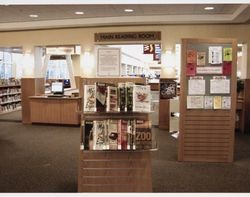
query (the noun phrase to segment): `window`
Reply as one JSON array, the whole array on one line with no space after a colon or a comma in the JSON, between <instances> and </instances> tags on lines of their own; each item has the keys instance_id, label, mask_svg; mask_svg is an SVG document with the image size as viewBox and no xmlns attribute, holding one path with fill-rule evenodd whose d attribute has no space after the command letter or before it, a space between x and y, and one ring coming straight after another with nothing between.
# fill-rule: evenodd
<instances>
[{"instance_id":1,"label":"window","mask_svg":"<svg viewBox=\"0 0 250 197\"><path fill-rule=\"evenodd\" d=\"M52 60L50 59L48 63L47 71L46 75L46 79L69 79L69 74L66 59L58 59Z\"/></svg>"}]
</instances>

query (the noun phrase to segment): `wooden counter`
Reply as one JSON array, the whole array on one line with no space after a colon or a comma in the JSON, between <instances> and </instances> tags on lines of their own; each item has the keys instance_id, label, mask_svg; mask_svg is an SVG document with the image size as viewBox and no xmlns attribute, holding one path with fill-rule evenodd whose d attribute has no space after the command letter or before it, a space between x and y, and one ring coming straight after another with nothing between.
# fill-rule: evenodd
<instances>
[{"instance_id":1,"label":"wooden counter","mask_svg":"<svg viewBox=\"0 0 250 197\"><path fill-rule=\"evenodd\" d=\"M79 125L80 123L80 114L77 112L80 111L80 106L81 98L79 97L74 98L62 97L57 97L37 96L33 96L29 97L30 101L31 117L31 122L34 123L41 123L60 124Z\"/></svg>"}]
</instances>

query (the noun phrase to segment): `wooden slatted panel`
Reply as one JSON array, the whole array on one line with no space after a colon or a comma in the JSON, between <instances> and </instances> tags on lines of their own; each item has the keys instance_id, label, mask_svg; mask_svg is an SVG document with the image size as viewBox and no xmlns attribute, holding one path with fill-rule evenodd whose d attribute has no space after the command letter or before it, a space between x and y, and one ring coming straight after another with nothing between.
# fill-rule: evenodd
<instances>
[{"instance_id":1,"label":"wooden slatted panel","mask_svg":"<svg viewBox=\"0 0 250 197\"><path fill-rule=\"evenodd\" d=\"M124 151L84 151L80 153L80 160L78 180L78 191L81 192L152 192L151 162L151 156L150 152L146 151L132 151L128 152Z\"/></svg>"}]
</instances>

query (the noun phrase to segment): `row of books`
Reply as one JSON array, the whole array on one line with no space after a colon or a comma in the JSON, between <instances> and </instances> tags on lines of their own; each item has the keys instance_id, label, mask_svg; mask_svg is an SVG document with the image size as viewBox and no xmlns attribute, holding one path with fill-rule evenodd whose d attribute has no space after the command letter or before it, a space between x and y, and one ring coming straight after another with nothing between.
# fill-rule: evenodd
<instances>
[{"instance_id":1,"label":"row of books","mask_svg":"<svg viewBox=\"0 0 250 197\"><path fill-rule=\"evenodd\" d=\"M97 82L93 85L84 85L84 101L83 106L84 106L83 110L86 112L133 112L150 112L151 95L150 94L150 85L138 85L131 82L122 83L118 83L117 86L113 84L103 83Z\"/></svg>"},{"instance_id":2,"label":"row of books","mask_svg":"<svg viewBox=\"0 0 250 197\"><path fill-rule=\"evenodd\" d=\"M143 150L152 148L152 142L151 123L149 120L121 119L108 119L104 120L84 120L82 126L83 130L82 149L85 150Z\"/></svg>"},{"instance_id":3,"label":"row of books","mask_svg":"<svg viewBox=\"0 0 250 197\"><path fill-rule=\"evenodd\" d=\"M0 105L0 113L12 111L17 109L21 108L21 102L16 102L18 103L12 103L4 105Z\"/></svg>"},{"instance_id":4,"label":"row of books","mask_svg":"<svg viewBox=\"0 0 250 197\"><path fill-rule=\"evenodd\" d=\"M6 96L0 97L0 104L2 104L8 102L18 101L21 100L21 96L19 93L18 95Z\"/></svg>"},{"instance_id":5,"label":"row of books","mask_svg":"<svg viewBox=\"0 0 250 197\"><path fill-rule=\"evenodd\" d=\"M1 86L14 85L20 85L21 84L21 80L19 79L9 78L11 79L0 79L0 86L3 85Z\"/></svg>"},{"instance_id":6,"label":"row of books","mask_svg":"<svg viewBox=\"0 0 250 197\"><path fill-rule=\"evenodd\" d=\"M19 94L17 93L21 93L21 88L2 88L4 89L0 89L0 96L3 94L9 94L12 93L10 94L14 93L12 94L16 93Z\"/></svg>"}]
</instances>

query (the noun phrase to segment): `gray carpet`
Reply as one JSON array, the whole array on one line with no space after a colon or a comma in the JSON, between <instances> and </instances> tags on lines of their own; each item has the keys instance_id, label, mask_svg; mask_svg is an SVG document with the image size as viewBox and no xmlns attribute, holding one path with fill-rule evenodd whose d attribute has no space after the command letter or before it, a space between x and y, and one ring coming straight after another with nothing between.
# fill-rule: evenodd
<instances>
[{"instance_id":1,"label":"gray carpet","mask_svg":"<svg viewBox=\"0 0 250 197\"><path fill-rule=\"evenodd\" d=\"M16 111L3 114L0 114L0 121L3 122L7 121L10 122L18 122L22 121L22 111L20 110L18 110Z\"/></svg>"},{"instance_id":2,"label":"gray carpet","mask_svg":"<svg viewBox=\"0 0 250 197\"><path fill-rule=\"evenodd\" d=\"M77 192L77 177L78 165L80 132L78 127L53 126L37 125L25 125L15 122L0 122L0 153L1 157L0 164L0 192ZM164 130L155 129L159 145L159 150L152 153L153 191L156 192L250 192L250 135L236 134L235 158L235 162L229 164L213 163L205 163L177 162L177 140Z\"/></svg>"}]
</instances>

